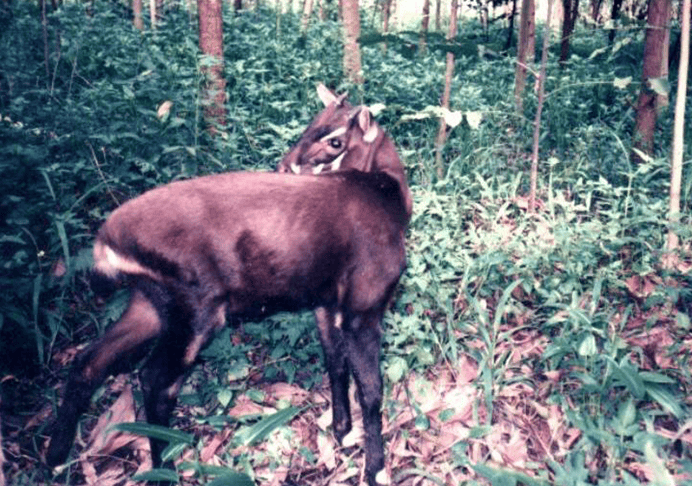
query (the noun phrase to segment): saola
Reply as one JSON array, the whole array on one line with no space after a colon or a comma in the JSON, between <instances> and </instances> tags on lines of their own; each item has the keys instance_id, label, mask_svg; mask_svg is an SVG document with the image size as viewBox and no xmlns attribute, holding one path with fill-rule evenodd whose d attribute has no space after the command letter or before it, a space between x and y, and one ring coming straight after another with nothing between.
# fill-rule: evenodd
<instances>
[{"instance_id":1,"label":"saola","mask_svg":"<svg viewBox=\"0 0 692 486\"><path fill-rule=\"evenodd\" d=\"M147 421L167 426L183 378L212 334L225 324L227 315L252 319L283 310L314 309L332 390L333 426L337 439L342 443L351 429L348 390L350 375L354 377L363 414L366 458L365 473L369 486L386 481L381 425L382 383L379 370L380 322L405 265L404 233L411 213L411 200L402 165L392 144L364 107L353 107L321 86L318 91L326 106L279 165L279 170L323 167L323 175L236 172L171 183L147 192L117 208L100 229L94 247L93 281L100 286L127 284L131 290L130 302L120 319L76 358L69 375L46 457L49 466L65 462L73 441L79 417L86 411L92 394L108 375L130 370L127 366L152 348L140 374ZM159 465L163 442L151 439L153 462Z\"/></svg>"}]
</instances>

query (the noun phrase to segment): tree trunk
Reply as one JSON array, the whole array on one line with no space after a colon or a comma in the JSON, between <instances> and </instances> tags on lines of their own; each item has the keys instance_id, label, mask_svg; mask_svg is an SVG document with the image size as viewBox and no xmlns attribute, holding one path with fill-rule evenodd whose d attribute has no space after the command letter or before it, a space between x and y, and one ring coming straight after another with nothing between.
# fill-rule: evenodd
<instances>
[{"instance_id":1,"label":"tree trunk","mask_svg":"<svg viewBox=\"0 0 692 486\"><path fill-rule=\"evenodd\" d=\"M435 26L436 32L440 32L441 28L441 0L436 0L435 7Z\"/></svg>"},{"instance_id":2,"label":"tree trunk","mask_svg":"<svg viewBox=\"0 0 692 486\"><path fill-rule=\"evenodd\" d=\"M544 103L545 83L547 62L549 45L549 40L551 33L551 29L547 28L544 31L540 73L538 80L538 98L537 107L534 124L532 159L530 175L530 189L528 211L532 215L535 211L535 206L537 187L538 169L540 129L542 110ZM554 0L548 0L548 9L547 13L546 26L549 25L553 6Z\"/></svg>"},{"instance_id":3,"label":"tree trunk","mask_svg":"<svg viewBox=\"0 0 692 486\"><path fill-rule=\"evenodd\" d=\"M597 24L597 25L601 23L600 15L602 3L602 0L591 0L591 16L595 24Z\"/></svg>"},{"instance_id":4,"label":"tree trunk","mask_svg":"<svg viewBox=\"0 0 692 486\"><path fill-rule=\"evenodd\" d=\"M142 0L133 0L132 8L133 10L133 23L135 28L141 31L144 30L143 15L143 4Z\"/></svg>"},{"instance_id":5,"label":"tree trunk","mask_svg":"<svg viewBox=\"0 0 692 486\"><path fill-rule=\"evenodd\" d=\"M489 25L489 13L488 0L479 0L478 4L480 21L482 29L483 34L486 40L487 40Z\"/></svg>"},{"instance_id":6,"label":"tree trunk","mask_svg":"<svg viewBox=\"0 0 692 486\"><path fill-rule=\"evenodd\" d=\"M389 29L390 16L391 4L391 0L383 0L382 5L382 30L384 34L388 33Z\"/></svg>"},{"instance_id":7,"label":"tree trunk","mask_svg":"<svg viewBox=\"0 0 692 486\"><path fill-rule=\"evenodd\" d=\"M613 26L609 31L608 38L609 44L612 44L615 38L617 30L616 27L617 21L619 17L620 13L621 5L622 7L623 0L613 0L611 12L611 19Z\"/></svg>"},{"instance_id":8,"label":"tree trunk","mask_svg":"<svg viewBox=\"0 0 692 486\"><path fill-rule=\"evenodd\" d=\"M667 242L667 250L671 252L678 248L678 237L675 231L675 226L679 224L680 210L680 195L682 175L684 140L684 129L685 107L690 51L690 17L691 11L690 0L683 0L680 13L681 17L681 51L677 89L671 161L671 174L669 219L670 227Z\"/></svg>"},{"instance_id":9,"label":"tree trunk","mask_svg":"<svg viewBox=\"0 0 692 486\"><path fill-rule=\"evenodd\" d=\"M517 0L511 0L512 4L511 13L509 17L508 27L507 38L505 45L505 50L509 50L512 44L513 34L514 23L516 14Z\"/></svg>"},{"instance_id":10,"label":"tree trunk","mask_svg":"<svg viewBox=\"0 0 692 486\"><path fill-rule=\"evenodd\" d=\"M651 83L664 75L667 71L667 59L663 58L667 51L665 44L667 37L666 32L669 28L670 12L670 0L650 0L648 18L645 36L645 41L643 59L642 84L637 106L634 135L634 147L644 153L649 155L653 154L654 135L658 111L667 104L664 98L655 92ZM642 162L642 158L634 150L632 156L633 162Z\"/></svg>"},{"instance_id":11,"label":"tree trunk","mask_svg":"<svg viewBox=\"0 0 692 486\"><path fill-rule=\"evenodd\" d=\"M40 0L42 33L43 35L43 43L44 65L46 80L46 86L50 86L51 83L50 78L50 63L48 29L48 21L46 7L46 0Z\"/></svg>"},{"instance_id":12,"label":"tree trunk","mask_svg":"<svg viewBox=\"0 0 692 486\"><path fill-rule=\"evenodd\" d=\"M358 0L342 0L343 9L344 41L344 52L343 65L344 75L352 82L360 85L363 81L363 76L361 70L361 59L358 39L360 35L360 20Z\"/></svg>"},{"instance_id":13,"label":"tree trunk","mask_svg":"<svg viewBox=\"0 0 692 486\"><path fill-rule=\"evenodd\" d=\"M383 0L381 4L382 12L382 30L383 34L387 34L389 30L390 14L391 4L391 0ZM388 45L385 40L382 44L382 52L386 53Z\"/></svg>"},{"instance_id":14,"label":"tree trunk","mask_svg":"<svg viewBox=\"0 0 692 486\"><path fill-rule=\"evenodd\" d=\"M304 36L307 32L307 28L309 24L309 20L312 14L313 8L313 0L304 0L303 9L303 13L301 21L301 31Z\"/></svg>"},{"instance_id":15,"label":"tree trunk","mask_svg":"<svg viewBox=\"0 0 692 486\"><path fill-rule=\"evenodd\" d=\"M202 97L204 110L204 116L210 134L214 135L225 126L226 117L225 108L225 84L223 54L222 0L198 0L199 22L199 42L201 51L211 62L203 60L201 70L204 80L203 93Z\"/></svg>"},{"instance_id":16,"label":"tree trunk","mask_svg":"<svg viewBox=\"0 0 692 486\"><path fill-rule=\"evenodd\" d=\"M444 176L444 170L442 158L442 152L446 140L447 130L445 117L441 117L435 145L436 147L436 169L438 177L441 178ZM445 109L449 110L450 102L451 84L454 71L454 54L451 52L447 52L446 59L446 64L445 83L441 105ZM457 22L458 0L452 0L451 7L450 23L447 38L450 44L456 38L457 32Z\"/></svg>"},{"instance_id":17,"label":"tree trunk","mask_svg":"<svg viewBox=\"0 0 692 486\"><path fill-rule=\"evenodd\" d=\"M429 29L430 11L430 0L424 0L423 6L421 26L419 41L419 50L421 54L424 54L426 50L427 34Z\"/></svg>"},{"instance_id":18,"label":"tree trunk","mask_svg":"<svg viewBox=\"0 0 692 486\"><path fill-rule=\"evenodd\" d=\"M563 22L562 29L561 50L559 61L560 66L563 68L569 55L570 47L570 39L573 32L577 17L578 18L579 0L562 0L562 4L564 9Z\"/></svg>"},{"instance_id":19,"label":"tree trunk","mask_svg":"<svg viewBox=\"0 0 692 486\"><path fill-rule=\"evenodd\" d=\"M517 51L517 62L515 72L515 105L518 113L523 112L523 93L525 88L527 68L528 63L532 63L535 57L535 7L534 0L522 0L522 4L519 31Z\"/></svg>"},{"instance_id":20,"label":"tree trunk","mask_svg":"<svg viewBox=\"0 0 692 486\"><path fill-rule=\"evenodd\" d=\"M149 0L149 5L150 21L151 27L152 29L156 29L157 20L156 7L156 0Z\"/></svg>"},{"instance_id":21,"label":"tree trunk","mask_svg":"<svg viewBox=\"0 0 692 486\"><path fill-rule=\"evenodd\" d=\"M242 0L233 0L234 9L234 13L236 14L240 11L241 11L243 7L242 4Z\"/></svg>"}]
</instances>

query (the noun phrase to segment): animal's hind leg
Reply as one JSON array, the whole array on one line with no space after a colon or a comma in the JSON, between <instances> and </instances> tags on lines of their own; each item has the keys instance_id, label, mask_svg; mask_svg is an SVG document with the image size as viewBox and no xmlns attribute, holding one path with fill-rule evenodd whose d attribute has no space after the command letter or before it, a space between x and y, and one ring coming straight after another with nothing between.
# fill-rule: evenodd
<instances>
[{"instance_id":1,"label":"animal's hind leg","mask_svg":"<svg viewBox=\"0 0 692 486\"><path fill-rule=\"evenodd\" d=\"M175 406L178 392L188 371L194 362L199 352L214 331L225 323L224 306L211 304L206 306L176 303L171 305L167 311L168 327L160 338L140 374L140 379L143 391L145 410L148 422L157 425L168 426L171 414ZM150 438L153 466L161 466L161 453L166 446L166 442L156 439Z\"/></svg>"},{"instance_id":2,"label":"animal's hind leg","mask_svg":"<svg viewBox=\"0 0 692 486\"><path fill-rule=\"evenodd\" d=\"M345 347L342 317L341 313L332 309L322 307L315 310L315 316L324 353L325 363L330 380L332 399L332 425L337 440L341 443L352 427L348 391L350 376Z\"/></svg>"},{"instance_id":3,"label":"animal's hind leg","mask_svg":"<svg viewBox=\"0 0 692 486\"><path fill-rule=\"evenodd\" d=\"M93 343L77 357L69 375L64 394L63 402L58 411L49 447L46 456L46 463L52 467L62 463L66 460L72 445L80 416L88 409L91 397L107 376L124 371L143 355L147 344L159 335L163 326L156 308L148 296L140 289L134 289L128 307L118 321L99 339Z\"/></svg>"}]
</instances>

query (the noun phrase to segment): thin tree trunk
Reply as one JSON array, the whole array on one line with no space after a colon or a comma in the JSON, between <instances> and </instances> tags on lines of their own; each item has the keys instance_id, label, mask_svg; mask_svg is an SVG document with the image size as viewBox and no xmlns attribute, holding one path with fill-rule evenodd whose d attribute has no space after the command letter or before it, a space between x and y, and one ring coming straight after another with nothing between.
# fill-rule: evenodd
<instances>
[{"instance_id":1,"label":"thin tree trunk","mask_svg":"<svg viewBox=\"0 0 692 486\"><path fill-rule=\"evenodd\" d=\"M344 56L343 63L344 75L352 82L356 84L360 84L364 81L361 69L361 59L358 39L360 35L360 20L358 0L341 0L343 8L344 44Z\"/></svg>"},{"instance_id":2,"label":"thin tree trunk","mask_svg":"<svg viewBox=\"0 0 692 486\"><path fill-rule=\"evenodd\" d=\"M515 105L518 113L523 112L523 94L526 86L527 64L533 62L535 55L535 5L533 0L522 0L521 12L517 50L517 62L515 70Z\"/></svg>"},{"instance_id":3,"label":"thin tree trunk","mask_svg":"<svg viewBox=\"0 0 692 486\"><path fill-rule=\"evenodd\" d=\"M612 44L615 38L617 32L616 25L618 19L620 15L621 5L622 7L623 0L613 0L611 12L611 19L613 27L609 30L608 38L609 44Z\"/></svg>"},{"instance_id":4,"label":"thin tree trunk","mask_svg":"<svg viewBox=\"0 0 692 486\"><path fill-rule=\"evenodd\" d=\"M309 20L312 14L313 8L313 0L304 0L303 9L303 13L301 21L301 31L303 35L305 35L309 24Z\"/></svg>"},{"instance_id":5,"label":"thin tree trunk","mask_svg":"<svg viewBox=\"0 0 692 486\"><path fill-rule=\"evenodd\" d=\"M46 8L46 0L40 0L41 16L41 22L43 38L44 64L46 79L46 85L50 86L51 83L50 78L50 63L48 31L48 22Z\"/></svg>"},{"instance_id":6,"label":"thin tree trunk","mask_svg":"<svg viewBox=\"0 0 692 486\"><path fill-rule=\"evenodd\" d=\"M133 14L133 23L135 28L141 31L145 30L144 29L143 16L143 4L142 0L133 0L133 6L132 4Z\"/></svg>"},{"instance_id":7,"label":"thin tree trunk","mask_svg":"<svg viewBox=\"0 0 692 486\"><path fill-rule=\"evenodd\" d=\"M441 0L436 0L435 7L435 26L436 32L440 32L441 28Z\"/></svg>"},{"instance_id":8,"label":"thin tree trunk","mask_svg":"<svg viewBox=\"0 0 692 486\"><path fill-rule=\"evenodd\" d=\"M511 13L509 18L509 22L507 35L507 39L505 45L505 50L509 50L511 48L513 35L514 23L516 14L517 0L511 0L512 4Z\"/></svg>"},{"instance_id":9,"label":"thin tree trunk","mask_svg":"<svg viewBox=\"0 0 692 486\"><path fill-rule=\"evenodd\" d=\"M209 63L203 60L201 70L205 80L202 97L204 109L204 116L210 134L214 135L218 133L218 129L224 127L226 119L225 104L226 99L225 92L225 85L223 51L222 0L198 0L199 22L199 39L200 49L203 54L214 62Z\"/></svg>"},{"instance_id":10,"label":"thin tree trunk","mask_svg":"<svg viewBox=\"0 0 692 486\"><path fill-rule=\"evenodd\" d=\"M634 147L645 154L651 155L653 153L655 128L659 110L666 105L665 99L660 96L655 92L650 83L657 78L661 78L667 70L667 59L664 59L666 35L670 18L670 0L650 0L643 58L642 85L637 105L634 135ZM635 163L642 162L642 157L634 150L631 157Z\"/></svg>"},{"instance_id":11,"label":"thin tree trunk","mask_svg":"<svg viewBox=\"0 0 692 486\"><path fill-rule=\"evenodd\" d=\"M391 4L391 0L384 0L382 3L382 30L384 34L388 33L389 29L390 16Z\"/></svg>"},{"instance_id":12,"label":"thin tree trunk","mask_svg":"<svg viewBox=\"0 0 692 486\"><path fill-rule=\"evenodd\" d=\"M579 0L562 0L564 12L562 29L561 50L559 61L560 66L564 67L568 58L570 49L570 39L573 32L577 17L578 18Z\"/></svg>"},{"instance_id":13,"label":"thin tree trunk","mask_svg":"<svg viewBox=\"0 0 692 486\"><path fill-rule=\"evenodd\" d=\"M391 0L383 0L382 5L381 3L382 9L382 31L385 35L388 33L389 29L390 16ZM386 53L388 46L386 40L382 44L382 52Z\"/></svg>"},{"instance_id":14,"label":"thin tree trunk","mask_svg":"<svg viewBox=\"0 0 692 486\"><path fill-rule=\"evenodd\" d=\"M444 170L442 158L442 153L446 139L447 129L445 118L441 117L435 145L436 149L436 169L438 177L441 178L444 176ZM446 64L445 83L441 106L448 111L450 104L451 85L454 71L454 54L451 52L447 52L446 59ZM451 7L450 23L447 38L450 44L456 38L457 32L457 20L458 0L452 0Z\"/></svg>"},{"instance_id":15,"label":"thin tree trunk","mask_svg":"<svg viewBox=\"0 0 692 486\"><path fill-rule=\"evenodd\" d=\"M419 49L421 54L424 54L426 50L427 36L428 31L429 27L430 13L430 0L424 0L423 6L421 26L420 34L419 39Z\"/></svg>"},{"instance_id":16,"label":"thin tree trunk","mask_svg":"<svg viewBox=\"0 0 692 486\"><path fill-rule=\"evenodd\" d=\"M151 27L152 29L156 29L156 23L157 25L156 17L157 19L156 12L156 0L149 0L150 21Z\"/></svg>"},{"instance_id":17,"label":"thin tree trunk","mask_svg":"<svg viewBox=\"0 0 692 486\"><path fill-rule=\"evenodd\" d=\"M530 177L530 190L528 212L531 214L535 212L535 206L537 187L540 129L541 118L544 101L546 71L549 43L551 32L550 28L544 28L544 35L542 51L540 74L538 81L538 96L537 109L534 124L533 144L532 159ZM554 0L548 0L548 9L546 23L548 27L551 18L553 5Z\"/></svg>"},{"instance_id":18,"label":"thin tree trunk","mask_svg":"<svg viewBox=\"0 0 692 486\"><path fill-rule=\"evenodd\" d=\"M669 219L670 227L667 240L667 250L671 252L678 248L678 237L675 231L675 226L679 224L680 212L680 197L684 141L684 129L685 107L690 51L690 17L691 13L690 0L683 0L680 14L681 18L681 53L680 57L674 120L674 132L672 146Z\"/></svg>"},{"instance_id":19,"label":"thin tree trunk","mask_svg":"<svg viewBox=\"0 0 692 486\"><path fill-rule=\"evenodd\" d=\"M600 15L602 3L602 0L591 0L591 16L594 22L597 26L601 22Z\"/></svg>"}]
</instances>

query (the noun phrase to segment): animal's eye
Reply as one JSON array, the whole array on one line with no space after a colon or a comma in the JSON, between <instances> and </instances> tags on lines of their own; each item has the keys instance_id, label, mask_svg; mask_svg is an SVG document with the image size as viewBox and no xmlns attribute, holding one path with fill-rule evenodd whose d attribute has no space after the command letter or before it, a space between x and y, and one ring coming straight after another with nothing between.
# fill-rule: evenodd
<instances>
[{"instance_id":1,"label":"animal's eye","mask_svg":"<svg viewBox=\"0 0 692 486\"><path fill-rule=\"evenodd\" d=\"M341 140L337 138L334 138L329 140L329 144L332 148L336 149L340 149L342 146L342 142Z\"/></svg>"}]
</instances>

